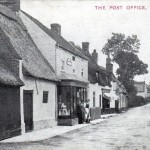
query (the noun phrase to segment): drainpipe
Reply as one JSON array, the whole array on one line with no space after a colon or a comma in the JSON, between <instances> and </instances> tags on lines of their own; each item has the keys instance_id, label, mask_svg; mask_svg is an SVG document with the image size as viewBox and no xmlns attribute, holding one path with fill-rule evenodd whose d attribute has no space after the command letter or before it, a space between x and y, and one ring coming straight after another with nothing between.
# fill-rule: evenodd
<instances>
[{"instance_id":1,"label":"drainpipe","mask_svg":"<svg viewBox=\"0 0 150 150\"><path fill-rule=\"evenodd\" d=\"M23 94L24 86L22 87L20 87L20 107L21 121L21 134L25 134L25 128L24 115L24 107L23 98ZM23 81L22 67L22 60L19 60L19 76L22 81Z\"/></svg>"},{"instance_id":2,"label":"drainpipe","mask_svg":"<svg viewBox=\"0 0 150 150\"><path fill-rule=\"evenodd\" d=\"M58 86L58 82L55 87L55 120L58 121L58 96L57 92ZM57 43L55 46L55 72L57 76L57 46L59 49L59 45Z\"/></svg>"},{"instance_id":3,"label":"drainpipe","mask_svg":"<svg viewBox=\"0 0 150 150\"><path fill-rule=\"evenodd\" d=\"M56 44L55 47L55 70L57 76L57 48L59 48L59 44Z\"/></svg>"}]
</instances>

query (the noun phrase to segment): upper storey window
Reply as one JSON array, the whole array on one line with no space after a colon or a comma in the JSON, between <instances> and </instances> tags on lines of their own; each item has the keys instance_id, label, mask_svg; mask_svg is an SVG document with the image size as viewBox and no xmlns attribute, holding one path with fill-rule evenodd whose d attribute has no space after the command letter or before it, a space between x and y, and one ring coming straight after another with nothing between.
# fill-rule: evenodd
<instances>
[{"instance_id":1,"label":"upper storey window","mask_svg":"<svg viewBox=\"0 0 150 150\"><path fill-rule=\"evenodd\" d=\"M66 61L62 60L61 70L64 70L65 66L65 62Z\"/></svg>"},{"instance_id":2,"label":"upper storey window","mask_svg":"<svg viewBox=\"0 0 150 150\"><path fill-rule=\"evenodd\" d=\"M83 70L82 68L81 75L82 77L84 74Z\"/></svg>"}]
</instances>

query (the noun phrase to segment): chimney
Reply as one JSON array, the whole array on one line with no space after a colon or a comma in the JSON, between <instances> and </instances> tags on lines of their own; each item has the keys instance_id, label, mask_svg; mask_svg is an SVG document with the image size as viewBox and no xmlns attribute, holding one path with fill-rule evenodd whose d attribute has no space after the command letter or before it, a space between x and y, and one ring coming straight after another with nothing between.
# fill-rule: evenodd
<instances>
[{"instance_id":1,"label":"chimney","mask_svg":"<svg viewBox=\"0 0 150 150\"><path fill-rule=\"evenodd\" d=\"M4 5L8 7L14 11L15 12L19 12L20 8L20 0L0 0L0 4Z\"/></svg>"},{"instance_id":2,"label":"chimney","mask_svg":"<svg viewBox=\"0 0 150 150\"><path fill-rule=\"evenodd\" d=\"M98 54L94 48L92 55L93 60L98 64Z\"/></svg>"},{"instance_id":3,"label":"chimney","mask_svg":"<svg viewBox=\"0 0 150 150\"><path fill-rule=\"evenodd\" d=\"M111 59L109 55L108 54L108 58L106 60L106 70L109 72L113 73L113 64L111 63Z\"/></svg>"},{"instance_id":4,"label":"chimney","mask_svg":"<svg viewBox=\"0 0 150 150\"><path fill-rule=\"evenodd\" d=\"M57 32L60 36L61 34L61 25L56 23L52 23L54 24L51 24L51 30Z\"/></svg>"},{"instance_id":5,"label":"chimney","mask_svg":"<svg viewBox=\"0 0 150 150\"><path fill-rule=\"evenodd\" d=\"M89 42L82 42L82 50L89 52Z\"/></svg>"}]
</instances>

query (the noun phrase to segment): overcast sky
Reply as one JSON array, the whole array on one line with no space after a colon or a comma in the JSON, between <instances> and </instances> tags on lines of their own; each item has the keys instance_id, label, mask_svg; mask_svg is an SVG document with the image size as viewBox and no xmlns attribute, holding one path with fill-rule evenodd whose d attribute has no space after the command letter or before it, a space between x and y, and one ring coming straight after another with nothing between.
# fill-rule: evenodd
<instances>
[{"instance_id":1,"label":"overcast sky","mask_svg":"<svg viewBox=\"0 0 150 150\"><path fill-rule=\"evenodd\" d=\"M70 1L62 0L61 1L57 0L21 0L21 9L28 13L32 16L39 20L45 25L49 28L51 23L59 23L62 28L62 36L69 41L74 41L76 44L81 46L82 42L90 42L90 52L92 52L95 48L99 54L99 64L105 67L105 59L106 59L105 55L100 52L102 48L110 37L112 32L117 33L122 33L128 36L133 35L131 34L136 34L140 40L141 44L139 55L140 59L149 65L148 71L150 72L150 2L142 0L140 1L120 1L120 2L112 0L110 1L104 0L106 1L87 1L83 0L79 1L74 0ZM137 77L136 80L145 80L148 84L150 81L150 74L146 75ZM105 10L97 10L95 6L105 7ZM111 5L115 9L115 6L118 6L119 10L112 10L112 7L110 8ZM145 8L140 11L138 6L144 6ZM136 6L135 7L134 11L132 6ZM114 66L114 71L116 68Z\"/></svg>"}]
</instances>

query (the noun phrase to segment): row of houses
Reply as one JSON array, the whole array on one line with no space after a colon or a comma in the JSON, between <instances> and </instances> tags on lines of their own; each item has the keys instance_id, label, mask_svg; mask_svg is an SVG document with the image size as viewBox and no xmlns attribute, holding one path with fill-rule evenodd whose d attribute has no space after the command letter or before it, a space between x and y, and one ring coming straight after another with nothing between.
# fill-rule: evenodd
<instances>
[{"instance_id":1,"label":"row of houses","mask_svg":"<svg viewBox=\"0 0 150 150\"><path fill-rule=\"evenodd\" d=\"M125 88L117 79L113 73L113 65L109 56L106 61L106 69L98 64L98 54L95 49L91 55L89 51L89 42L82 42L82 49L71 42L66 41L61 34L61 25L57 24L51 24L51 28L47 28L40 22L28 14L20 10L20 0L3 0L0 5L0 90L0 140L35 130L52 127L58 125L71 125L78 124L77 107L80 102L85 102L89 99L89 103L91 111L91 118L92 120L100 118L101 113L108 113L117 112L127 107L127 94Z\"/></svg>"}]
</instances>

